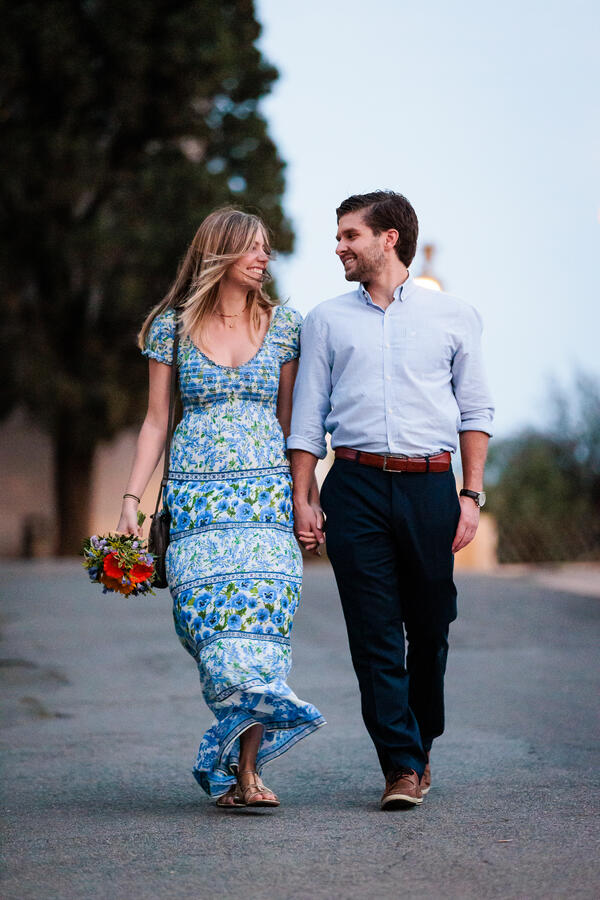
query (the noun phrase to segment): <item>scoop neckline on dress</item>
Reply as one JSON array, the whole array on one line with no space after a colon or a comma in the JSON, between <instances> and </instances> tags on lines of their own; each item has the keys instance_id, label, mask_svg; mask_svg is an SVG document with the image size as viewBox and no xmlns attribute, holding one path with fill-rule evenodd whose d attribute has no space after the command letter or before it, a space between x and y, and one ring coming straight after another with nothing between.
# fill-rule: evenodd
<instances>
[{"instance_id":1,"label":"scoop neckline on dress","mask_svg":"<svg viewBox=\"0 0 600 900\"><path fill-rule=\"evenodd\" d=\"M271 321L260 346L254 355L249 359L243 363L236 366L230 366L218 363L201 351L188 334L187 340L189 340L196 352L211 364L221 369L232 370L238 370L245 367L251 363L257 358L264 348L274 324L277 312L281 308L278 304L273 310Z\"/></svg>"}]
</instances>

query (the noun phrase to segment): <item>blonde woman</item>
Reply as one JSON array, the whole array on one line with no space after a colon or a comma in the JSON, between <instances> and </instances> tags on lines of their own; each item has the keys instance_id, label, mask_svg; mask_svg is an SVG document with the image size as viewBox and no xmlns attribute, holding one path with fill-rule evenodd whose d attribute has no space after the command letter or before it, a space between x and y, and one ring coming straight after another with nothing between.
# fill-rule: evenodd
<instances>
[{"instance_id":1,"label":"blonde woman","mask_svg":"<svg viewBox=\"0 0 600 900\"><path fill-rule=\"evenodd\" d=\"M284 440L289 433L293 385L299 352L300 314L273 301L263 289L270 253L266 228L259 218L228 207L211 213L199 227L170 292L148 315L138 338L143 353L149 357L149 401L123 503L117 530L140 534L136 521L137 506L165 446L171 365L176 362L184 413L172 440L166 501L173 520L166 562L176 633L198 665L203 695L216 719L202 739L193 772L200 785L222 807L280 805L277 796L261 782L261 767L325 722L317 709L297 697L285 683L291 663L290 632L301 593L302 557L293 535L291 481ZM175 329L181 334L176 361L172 361Z\"/></svg>"}]
</instances>

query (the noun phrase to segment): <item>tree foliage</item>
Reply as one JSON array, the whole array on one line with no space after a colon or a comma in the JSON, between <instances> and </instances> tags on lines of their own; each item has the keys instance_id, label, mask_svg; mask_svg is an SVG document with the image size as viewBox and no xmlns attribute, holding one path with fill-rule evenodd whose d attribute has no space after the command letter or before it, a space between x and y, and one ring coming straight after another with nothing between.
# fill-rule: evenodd
<instances>
[{"instance_id":1,"label":"tree foliage","mask_svg":"<svg viewBox=\"0 0 600 900\"><path fill-rule=\"evenodd\" d=\"M527 430L508 440L492 443L489 462L489 509L497 518L499 543L498 552L501 562L540 562L600 559L600 381L580 372L571 391L554 388L551 398L552 414L548 427L542 431Z\"/></svg>"},{"instance_id":2,"label":"tree foliage","mask_svg":"<svg viewBox=\"0 0 600 900\"><path fill-rule=\"evenodd\" d=\"M0 328L1 414L25 405L54 437L57 453L57 490L62 523L61 551L75 550L75 535L65 536L65 517L79 509L65 480L77 481L81 507L95 445L141 417L146 368L134 350L134 337L147 309L160 299L201 219L213 208L231 202L262 214L273 231L274 245L283 252L291 249L293 236L281 206L284 166L257 106L278 75L255 47L260 32L252 0L128 0L127 4L101 0L0 0L2 27L0 34L0 217L4 238L0 248L3 307Z\"/></svg>"}]
</instances>

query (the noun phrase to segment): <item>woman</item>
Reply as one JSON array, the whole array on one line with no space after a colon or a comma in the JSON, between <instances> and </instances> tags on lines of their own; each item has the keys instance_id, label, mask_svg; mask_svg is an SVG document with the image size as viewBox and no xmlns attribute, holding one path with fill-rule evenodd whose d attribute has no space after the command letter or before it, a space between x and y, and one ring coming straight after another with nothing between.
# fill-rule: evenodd
<instances>
[{"instance_id":1,"label":"woman","mask_svg":"<svg viewBox=\"0 0 600 900\"><path fill-rule=\"evenodd\" d=\"M300 314L271 300L263 289L270 253L266 229L259 218L228 207L211 213L200 226L170 291L144 322L138 342L149 361L149 401L123 503L118 531L140 533L136 520L138 502L160 458L165 443L174 334L179 327L180 339L177 361L184 416L176 429L171 447L166 500L172 516L171 537L166 562L176 633L198 665L203 694L216 719L202 739L193 773L201 786L221 807L279 805L279 799L260 780L261 767L325 722L317 709L296 697L285 681L291 665L290 633L301 590L302 558L292 530L291 482L284 438L289 434L293 385L299 351Z\"/></svg>"}]
</instances>

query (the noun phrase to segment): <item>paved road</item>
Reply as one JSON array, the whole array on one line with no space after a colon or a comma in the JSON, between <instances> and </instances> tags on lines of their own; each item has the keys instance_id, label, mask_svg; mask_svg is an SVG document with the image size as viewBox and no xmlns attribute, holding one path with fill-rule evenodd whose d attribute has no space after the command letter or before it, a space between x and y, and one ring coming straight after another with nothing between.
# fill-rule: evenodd
<instances>
[{"instance_id":1,"label":"paved road","mask_svg":"<svg viewBox=\"0 0 600 900\"><path fill-rule=\"evenodd\" d=\"M3 737L6 825L3 897L7 900L97 898L268 898L274 900L393 898L593 898L600 892L597 839L598 757L595 753L599 600L551 591L519 579L460 578L460 617L453 627L447 686L449 720L446 735L433 747L434 786L421 809L382 814L377 807L382 786L374 752L360 720L358 697L332 577L326 562L307 567L303 608L295 625L293 688L320 708L330 723L268 768L268 780L284 800L280 810L220 812L201 794L190 773L199 737L210 720L199 693L195 667L173 636L167 592L141 602L101 595L74 563L5 564L1 654L5 718Z\"/></svg>"}]
</instances>

